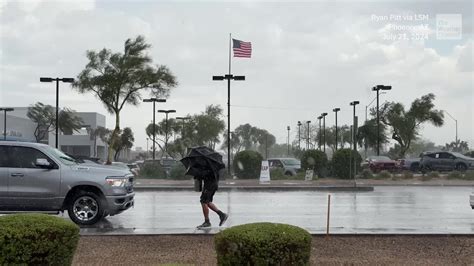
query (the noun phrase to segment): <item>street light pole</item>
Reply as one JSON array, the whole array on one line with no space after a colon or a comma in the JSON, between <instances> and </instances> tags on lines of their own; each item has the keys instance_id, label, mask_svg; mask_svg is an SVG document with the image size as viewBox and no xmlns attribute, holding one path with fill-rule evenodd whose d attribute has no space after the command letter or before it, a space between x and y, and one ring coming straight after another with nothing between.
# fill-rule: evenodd
<instances>
[{"instance_id":1,"label":"street light pole","mask_svg":"<svg viewBox=\"0 0 474 266\"><path fill-rule=\"evenodd\" d=\"M356 105L357 105L361 102L357 101L354 101L349 103L351 104L349 105L353 106L353 124L351 132L352 138L353 147L354 151L355 155L357 153L357 144L356 137L357 131L356 118L357 120L356 113ZM354 159L353 157L354 163L353 162L354 167L354 171L353 173L354 175L354 179L357 172L356 157L354 154Z\"/></svg>"},{"instance_id":2,"label":"street light pole","mask_svg":"<svg viewBox=\"0 0 474 266\"><path fill-rule=\"evenodd\" d=\"M377 97L377 156L379 156L380 152L380 126L379 107L379 91L382 90L391 90L392 86L378 85L372 88L373 91L376 91Z\"/></svg>"},{"instance_id":3,"label":"street light pole","mask_svg":"<svg viewBox=\"0 0 474 266\"><path fill-rule=\"evenodd\" d=\"M326 145L325 130L325 117L329 114L327 113L322 113L321 115L323 118L323 145L324 149L323 150L325 154L326 151Z\"/></svg>"},{"instance_id":4,"label":"street light pole","mask_svg":"<svg viewBox=\"0 0 474 266\"><path fill-rule=\"evenodd\" d=\"M58 149L59 129L59 81L61 81L65 83L72 83L74 82L74 78L58 78L44 77L40 77L40 82L51 82L56 81L56 112L55 131L55 136L56 134L55 143L55 148Z\"/></svg>"},{"instance_id":5,"label":"street light pole","mask_svg":"<svg viewBox=\"0 0 474 266\"><path fill-rule=\"evenodd\" d=\"M449 113L445 110L442 111L445 112L447 114L448 114L449 117L455 121L456 131L455 140L456 146L458 143L458 126L457 119L456 119Z\"/></svg>"},{"instance_id":6,"label":"street light pole","mask_svg":"<svg viewBox=\"0 0 474 266\"><path fill-rule=\"evenodd\" d=\"M3 133L5 142L6 140L6 131L7 129L6 124L6 120L7 112L15 111L14 110L14 108L0 108L0 111L4 111L4 131Z\"/></svg>"},{"instance_id":7,"label":"street light pole","mask_svg":"<svg viewBox=\"0 0 474 266\"><path fill-rule=\"evenodd\" d=\"M167 148L168 138L168 114L170 113L174 113L177 111L175 110L158 110L159 113L165 113L166 117L165 122L165 152L168 156Z\"/></svg>"},{"instance_id":8,"label":"street light pole","mask_svg":"<svg viewBox=\"0 0 474 266\"><path fill-rule=\"evenodd\" d=\"M166 99L148 98L150 99L144 99L143 102L153 102L153 130L152 128L153 132L153 152L152 159L155 160L155 153L156 151L155 144L156 126L155 117L156 109L155 111L156 105L155 107L156 102L166 102Z\"/></svg>"},{"instance_id":9,"label":"street light pole","mask_svg":"<svg viewBox=\"0 0 474 266\"><path fill-rule=\"evenodd\" d=\"M318 116L320 117L317 117L319 124L319 143L318 147L320 151L321 149L322 135L321 126L321 122L322 116Z\"/></svg>"},{"instance_id":10,"label":"street light pole","mask_svg":"<svg viewBox=\"0 0 474 266\"><path fill-rule=\"evenodd\" d=\"M337 114L340 110L340 108L334 108L333 111L335 114L335 150L339 149L338 148L338 121L337 117L338 118Z\"/></svg>"},{"instance_id":11,"label":"street light pole","mask_svg":"<svg viewBox=\"0 0 474 266\"><path fill-rule=\"evenodd\" d=\"M310 125L311 121L306 121L307 125L307 139L306 144L307 142L306 147L307 145L306 149L309 150L310 144L309 146L310 138Z\"/></svg>"},{"instance_id":12,"label":"street light pole","mask_svg":"<svg viewBox=\"0 0 474 266\"><path fill-rule=\"evenodd\" d=\"M301 141L301 135L300 128L302 124L301 121L298 121L297 126L298 124L298 147L300 151L301 149L300 143Z\"/></svg>"},{"instance_id":13,"label":"street light pole","mask_svg":"<svg viewBox=\"0 0 474 266\"><path fill-rule=\"evenodd\" d=\"M230 164L231 166L230 149L231 142L230 139L230 88L231 80L245 80L245 76L235 76L230 73L222 76L214 76L213 75L212 80L217 81L227 80L228 98L227 107L228 105L228 122L227 139L228 147L227 147L228 167L228 173L230 177L231 175L231 169Z\"/></svg>"},{"instance_id":14,"label":"street light pole","mask_svg":"<svg viewBox=\"0 0 474 266\"><path fill-rule=\"evenodd\" d=\"M287 126L288 135L287 138L287 153L288 157L290 153L290 145L289 141L290 137L290 126Z\"/></svg>"}]
</instances>

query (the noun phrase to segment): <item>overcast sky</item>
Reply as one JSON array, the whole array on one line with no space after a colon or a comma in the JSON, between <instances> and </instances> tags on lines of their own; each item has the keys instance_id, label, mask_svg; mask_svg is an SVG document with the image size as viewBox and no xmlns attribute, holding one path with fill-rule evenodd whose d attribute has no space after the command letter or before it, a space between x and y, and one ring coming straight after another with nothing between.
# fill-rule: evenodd
<instances>
[{"instance_id":1,"label":"overcast sky","mask_svg":"<svg viewBox=\"0 0 474 266\"><path fill-rule=\"evenodd\" d=\"M378 84L392 85L393 90L381 96L381 101L398 101L408 106L414 99L431 92L436 95L436 108L446 110L459 121L459 139L469 141L470 147L474 147L473 24L473 1L312 1L294 2L244 1L240 2L172 1L10 1L0 0L0 106L28 106L38 101L55 105L55 85L39 82L39 76L76 77L86 64L85 50L98 50L105 47L122 52L125 39L143 35L152 46L150 53L155 63L167 65L177 77L180 85L172 91L167 103L158 107L176 109L179 116L202 112L207 104L219 104L226 110L227 93L226 82L212 82L211 76L228 72L228 44L229 32L236 39L253 42L252 59L236 58L232 60L232 72L237 75L246 75L246 81L237 81L232 84L232 128L245 123L269 130L281 144L286 142L286 126L291 126L295 137L297 120L317 121L316 117L323 112L331 113L325 122L329 127L333 124L333 108L340 107L339 124L349 124L353 112L348 102L358 99L357 114L362 120L365 116L365 107L376 95L370 88ZM149 103L125 107L122 112L121 127L131 127L135 134L137 146L146 147L145 127L152 118L152 107ZM79 111L94 111L107 115L107 126L112 128L114 120L92 94L78 94L67 84L61 84L60 105ZM440 145L454 140L455 130L454 121L447 116L444 127L424 126L422 136ZM437 33L437 15L458 14L447 18L450 28L462 29L462 36L454 36L454 40L443 39L443 31Z\"/></svg>"}]
</instances>

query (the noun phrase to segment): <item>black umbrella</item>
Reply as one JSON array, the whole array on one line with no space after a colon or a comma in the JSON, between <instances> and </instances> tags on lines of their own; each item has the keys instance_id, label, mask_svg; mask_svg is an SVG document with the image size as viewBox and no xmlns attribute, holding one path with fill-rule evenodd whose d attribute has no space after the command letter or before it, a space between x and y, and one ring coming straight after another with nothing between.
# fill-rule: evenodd
<instances>
[{"instance_id":1,"label":"black umbrella","mask_svg":"<svg viewBox=\"0 0 474 266\"><path fill-rule=\"evenodd\" d=\"M219 171L225 168L225 165L222 160L222 156L220 154L209 148L204 146L191 148L189 152L186 157L182 158L180 161L187 168L186 174L196 177L213 177L217 180L219 177Z\"/></svg>"}]
</instances>

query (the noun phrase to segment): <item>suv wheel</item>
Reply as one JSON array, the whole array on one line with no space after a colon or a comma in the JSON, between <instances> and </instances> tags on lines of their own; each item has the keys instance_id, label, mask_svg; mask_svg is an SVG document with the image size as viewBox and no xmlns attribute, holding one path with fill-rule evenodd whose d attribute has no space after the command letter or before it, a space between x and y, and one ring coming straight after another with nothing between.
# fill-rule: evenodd
<instances>
[{"instance_id":1,"label":"suv wheel","mask_svg":"<svg viewBox=\"0 0 474 266\"><path fill-rule=\"evenodd\" d=\"M456 169L459 171L463 171L462 172L467 170L467 166L465 164L461 163L460 163L456 165Z\"/></svg>"},{"instance_id":2,"label":"suv wheel","mask_svg":"<svg viewBox=\"0 0 474 266\"><path fill-rule=\"evenodd\" d=\"M414 172L418 172L420 167L419 164L420 163L412 163L410 166L410 171Z\"/></svg>"},{"instance_id":3,"label":"suv wheel","mask_svg":"<svg viewBox=\"0 0 474 266\"><path fill-rule=\"evenodd\" d=\"M81 225L91 225L96 223L104 217L104 206L103 201L100 196L92 192L84 191L78 191L71 199L67 208L69 216L74 223Z\"/></svg>"}]
</instances>

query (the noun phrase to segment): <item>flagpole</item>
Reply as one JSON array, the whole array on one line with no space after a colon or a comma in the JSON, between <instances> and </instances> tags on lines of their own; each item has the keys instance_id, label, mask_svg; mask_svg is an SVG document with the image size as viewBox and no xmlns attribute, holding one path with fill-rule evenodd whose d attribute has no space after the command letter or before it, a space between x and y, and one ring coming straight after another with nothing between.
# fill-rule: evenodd
<instances>
[{"instance_id":1,"label":"flagpole","mask_svg":"<svg viewBox=\"0 0 474 266\"><path fill-rule=\"evenodd\" d=\"M227 139L228 147L227 151L228 155L227 157L228 165L228 170L229 178L231 178L231 158L230 154L231 150L230 148L231 144L230 131L230 83L231 77L230 79L231 71L231 52L232 40L231 33L229 33L229 78L227 79L228 85L228 122Z\"/></svg>"}]
</instances>

